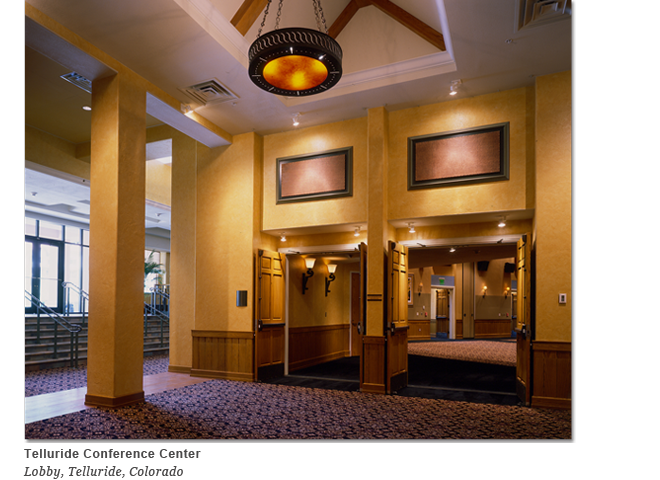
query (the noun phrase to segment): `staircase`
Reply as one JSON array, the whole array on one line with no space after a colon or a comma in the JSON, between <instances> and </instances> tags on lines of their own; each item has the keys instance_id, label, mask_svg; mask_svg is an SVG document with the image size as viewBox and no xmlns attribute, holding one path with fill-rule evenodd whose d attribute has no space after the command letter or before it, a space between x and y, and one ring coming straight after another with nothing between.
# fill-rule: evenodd
<instances>
[{"instance_id":1,"label":"staircase","mask_svg":"<svg viewBox=\"0 0 660 480\"><path fill-rule=\"evenodd\" d=\"M74 314L58 315L43 309L38 314L25 314L25 372L50 368L85 365L87 361L88 343L88 325L89 319L87 314ZM169 352L169 318L167 310L145 303L143 320L144 324L143 332L144 336L144 357ZM71 330L76 331L74 335Z\"/></svg>"}]
</instances>

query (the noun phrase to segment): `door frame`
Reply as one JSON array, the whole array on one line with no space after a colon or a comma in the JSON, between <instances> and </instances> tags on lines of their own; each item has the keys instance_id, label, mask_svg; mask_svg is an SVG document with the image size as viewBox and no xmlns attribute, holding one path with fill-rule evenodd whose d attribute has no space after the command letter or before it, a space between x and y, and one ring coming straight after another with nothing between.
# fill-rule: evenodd
<instances>
[{"instance_id":1,"label":"door frame","mask_svg":"<svg viewBox=\"0 0 660 480\"><path fill-rule=\"evenodd\" d=\"M61 285L64 279L65 267L65 242L62 240L57 240L31 236L25 235L25 243L32 243L32 272L30 272L32 280L32 286L31 290L34 296L36 279L41 279L41 245L48 245L57 247L58 251L57 294L57 303L56 307L50 307L54 312L62 314L64 310L64 300L63 289ZM25 314L32 314L36 313L36 307L32 306L25 308ZM41 287L40 282L36 290L38 293L35 297L41 300ZM38 264L39 272L39 277L34 277L35 267L35 263ZM39 262L35 262L35 258L38 258Z\"/></svg>"},{"instance_id":2,"label":"door frame","mask_svg":"<svg viewBox=\"0 0 660 480\"><path fill-rule=\"evenodd\" d=\"M454 300L455 292L455 286L444 286L431 286L432 298L435 291L443 289L448 290L449 302L449 330L448 339L455 339L455 304ZM435 317L437 313L437 307L436 302L431 302L431 316Z\"/></svg>"}]
</instances>

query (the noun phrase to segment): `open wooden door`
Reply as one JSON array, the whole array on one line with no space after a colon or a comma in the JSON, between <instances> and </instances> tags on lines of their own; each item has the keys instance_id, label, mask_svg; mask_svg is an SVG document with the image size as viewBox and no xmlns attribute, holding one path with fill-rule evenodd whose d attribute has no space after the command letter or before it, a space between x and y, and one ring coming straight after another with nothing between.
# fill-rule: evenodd
<instances>
[{"instance_id":1,"label":"open wooden door","mask_svg":"<svg viewBox=\"0 0 660 480\"><path fill-rule=\"evenodd\" d=\"M517 256L516 260L517 268L517 318L515 331L517 336L516 392L519 398L523 404L527 405L531 404L531 341L532 337L531 324L531 240L530 234L524 234L517 244Z\"/></svg>"},{"instance_id":2,"label":"open wooden door","mask_svg":"<svg viewBox=\"0 0 660 480\"><path fill-rule=\"evenodd\" d=\"M387 340L386 353L386 381L387 393L395 392L408 385L408 353L407 349L408 337L408 306L407 302L408 294L407 248L390 241L388 256L388 288L387 323L385 327Z\"/></svg>"},{"instance_id":3,"label":"open wooden door","mask_svg":"<svg viewBox=\"0 0 660 480\"><path fill-rule=\"evenodd\" d=\"M284 278L285 255L275 252L259 250L256 265L255 292L256 296L255 307L255 380L261 380L271 377L284 375L285 343L285 285Z\"/></svg>"}]
</instances>

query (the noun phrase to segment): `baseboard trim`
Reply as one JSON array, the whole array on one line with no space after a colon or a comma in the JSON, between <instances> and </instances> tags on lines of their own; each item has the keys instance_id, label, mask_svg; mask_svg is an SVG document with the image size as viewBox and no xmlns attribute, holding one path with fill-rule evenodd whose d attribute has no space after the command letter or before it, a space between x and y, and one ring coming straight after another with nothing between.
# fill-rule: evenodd
<instances>
[{"instance_id":1,"label":"baseboard trim","mask_svg":"<svg viewBox=\"0 0 660 480\"><path fill-rule=\"evenodd\" d=\"M212 370L190 369L190 376L195 377L211 378L218 379L240 381L249 382L253 382L254 380L253 374L247 373L220 371Z\"/></svg>"},{"instance_id":2,"label":"baseboard trim","mask_svg":"<svg viewBox=\"0 0 660 480\"><path fill-rule=\"evenodd\" d=\"M385 385L377 384L362 384L360 388L360 391L364 393L381 394L386 394L386 389Z\"/></svg>"},{"instance_id":3,"label":"baseboard trim","mask_svg":"<svg viewBox=\"0 0 660 480\"><path fill-rule=\"evenodd\" d=\"M181 366L169 365L168 368L168 372L175 373L190 374L192 367Z\"/></svg>"},{"instance_id":4,"label":"baseboard trim","mask_svg":"<svg viewBox=\"0 0 660 480\"><path fill-rule=\"evenodd\" d=\"M145 397L144 391L142 391L137 393L119 397L107 397L103 396L86 394L84 403L86 406L95 407L116 408L134 404L143 402Z\"/></svg>"},{"instance_id":5,"label":"baseboard trim","mask_svg":"<svg viewBox=\"0 0 660 480\"><path fill-rule=\"evenodd\" d=\"M570 399L547 397L532 396L531 403L532 408L542 408L561 409L570 410L572 407L572 400Z\"/></svg>"}]
</instances>

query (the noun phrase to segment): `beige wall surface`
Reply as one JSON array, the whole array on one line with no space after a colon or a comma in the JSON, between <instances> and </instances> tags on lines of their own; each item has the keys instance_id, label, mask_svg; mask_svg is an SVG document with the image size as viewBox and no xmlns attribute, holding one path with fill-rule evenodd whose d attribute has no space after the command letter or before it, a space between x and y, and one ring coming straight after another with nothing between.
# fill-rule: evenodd
<instances>
[{"instance_id":1,"label":"beige wall surface","mask_svg":"<svg viewBox=\"0 0 660 480\"><path fill-rule=\"evenodd\" d=\"M361 118L336 123L264 136L263 195L263 230L282 229L318 225L328 225L363 222L366 220L367 171L366 161L367 129L367 118ZM311 154L346 147L353 147L353 195L349 197L276 205L276 189L277 181L276 172L277 158Z\"/></svg>"},{"instance_id":2,"label":"beige wall surface","mask_svg":"<svg viewBox=\"0 0 660 480\"><path fill-rule=\"evenodd\" d=\"M536 285L536 339L547 341L571 341L572 275L571 230L572 226L571 177L572 160L571 149L572 115L571 100L571 71L536 78L536 213L535 219ZM559 304L558 298L560 293L567 293L567 304Z\"/></svg>"},{"instance_id":3,"label":"beige wall surface","mask_svg":"<svg viewBox=\"0 0 660 480\"><path fill-rule=\"evenodd\" d=\"M197 189L196 298L196 319L195 328L199 330L252 331L252 307L253 295L248 295L248 307L236 307L236 290L253 291L254 235L253 225L254 191L255 160L254 155L257 136L252 133L234 136L234 143L228 147L202 148L198 157Z\"/></svg>"},{"instance_id":4,"label":"beige wall surface","mask_svg":"<svg viewBox=\"0 0 660 480\"><path fill-rule=\"evenodd\" d=\"M522 88L487 95L391 112L389 116L389 220L395 219L524 209L526 205L526 174L528 126L527 115L527 89ZM509 121L510 135L510 179L506 181L407 191L407 169L408 161L407 142L409 137L454 131L474 127L490 125Z\"/></svg>"}]
</instances>

